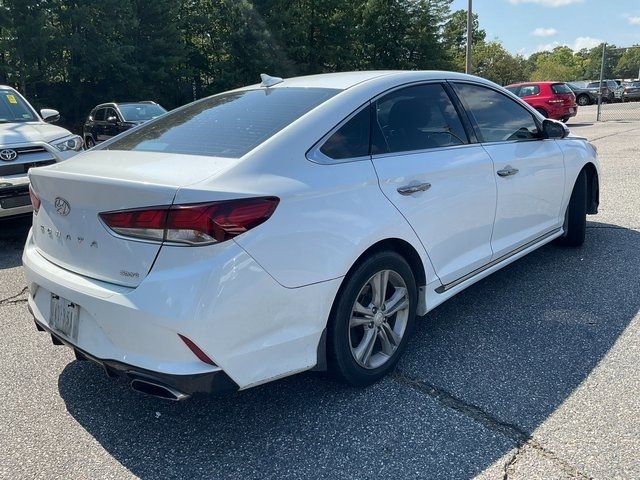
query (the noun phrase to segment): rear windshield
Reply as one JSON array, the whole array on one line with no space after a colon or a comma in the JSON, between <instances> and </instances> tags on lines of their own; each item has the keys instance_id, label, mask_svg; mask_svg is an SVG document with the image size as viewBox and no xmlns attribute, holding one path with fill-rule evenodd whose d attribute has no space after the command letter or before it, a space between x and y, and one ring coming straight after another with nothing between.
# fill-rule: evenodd
<instances>
[{"instance_id":1,"label":"rear windshield","mask_svg":"<svg viewBox=\"0 0 640 480\"><path fill-rule=\"evenodd\" d=\"M0 90L0 123L27 122L37 120L31 108L13 90Z\"/></svg>"},{"instance_id":2,"label":"rear windshield","mask_svg":"<svg viewBox=\"0 0 640 480\"><path fill-rule=\"evenodd\" d=\"M555 84L551 86L553 93L557 94L572 93L572 90L565 84Z\"/></svg>"},{"instance_id":3,"label":"rear windshield","mask_svg":"<svg viewBox=\"0 0 640 480\"><path fill-rule=\"evenodd\" d=\"M120 104L118 107L125 121L129 121L131 122L149 120L167 112L161 105L141 103L139 104Z\"/></svg>"},{"instance_id":4,"label":"rear windshield","mask_svg":"<svg viewBox=\"0 0 640 480\"><path fill-rule=\"evenodd\" d=\"M143 125L104 147L109 150L120 150L149 151L239 158L312 109L341 91L336 89L310 88L275 88L248 90L222 94L201 100L171 112L156 120Z\"/></svg>"}]
</instances>

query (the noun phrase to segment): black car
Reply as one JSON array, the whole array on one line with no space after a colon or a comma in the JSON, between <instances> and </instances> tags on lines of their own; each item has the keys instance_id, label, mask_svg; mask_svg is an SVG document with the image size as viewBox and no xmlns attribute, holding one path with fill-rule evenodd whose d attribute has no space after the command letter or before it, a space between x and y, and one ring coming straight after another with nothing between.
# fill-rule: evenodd
<instances>
[{"instance_id":1,"label":"black car","mask_svg":"<svg viewBox=\"0 0 640 480\"><path fill-rule=\"evenodd\" d=\"M601 82L595 81L591 82L571 82L567 84L572 90L576 96L576 102L581 106L593 104L598 102L599 86ZM619 101L617 93L621 88L615 80L603 80L601 87L603 103Z\"/></svg>"},{"instance_id":2,"label":"black car","mask_svg":"<svg viewBox=\"0 0 640 480\"><path fill-rule=\"evenodd\" d=\"M87 148L90 148L101 142L132 128L151 119L166 113L166 109L154 102L150 101L141 101L139 102L107 103L98 105L91 111L83 127L83 137Z\"/></svg>"},{"instance_id":3,"label":"black car","mask_svg":"<svg viewBox=\"0 0 640 480\"><path fill-rule=\"evenodd\" d=\"M590 105L597 102L598 94L598 90L597 85L593 88L587 88L587 82L570 82L566 83L576 96L576 103L581 106Z\"/></svg>"}]
</instances>

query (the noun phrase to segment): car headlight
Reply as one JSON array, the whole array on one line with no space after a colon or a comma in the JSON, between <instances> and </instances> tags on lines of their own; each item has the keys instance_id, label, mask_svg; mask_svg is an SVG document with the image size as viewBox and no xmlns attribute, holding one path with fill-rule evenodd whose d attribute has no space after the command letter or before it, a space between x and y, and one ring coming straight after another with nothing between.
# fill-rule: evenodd
<instances>
[{"instance_id":1,"label":"car headlight","mask_svg":"<svg viewBox=\"0 0 640 480\"><path fill-rule=\"evenodd\" d=\"M80 136L75 135L73 136L64 138L60 140L51 143L53 146L60 151L79 151L83 149L84 143Z\"/></svg>"}]
</instances>

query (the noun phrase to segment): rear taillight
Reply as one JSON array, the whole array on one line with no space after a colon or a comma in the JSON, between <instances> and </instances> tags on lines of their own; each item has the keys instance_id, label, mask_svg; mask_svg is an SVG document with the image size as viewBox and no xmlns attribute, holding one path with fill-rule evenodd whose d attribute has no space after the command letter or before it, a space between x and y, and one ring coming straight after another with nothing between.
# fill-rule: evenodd
<instances>
[{"instance_id":1,"label":"rear taillight","mask_svg":"<svg viewBox=\"0 0 640 480\"><path fill-rule=\"evenodd\" d=\"M279 202L277 197L258 197L252 198L194 204L165 206L101 213L100 218L111 230L120 235L133 238L193 245L202 245L226 241L263 223L272 215Z\"/></svg>"},{"instance_id":2,"label":"rear taillight","mask_svg":"<svg viewBox=\"0 0 640 480\"><path fill-rule=\"evenodd\" d=\"M29 186L29 194L34 213L35 214L37 215L39 211L41 205L41 201L40 198L30 185Z\"/></svg>"}]
</instances>

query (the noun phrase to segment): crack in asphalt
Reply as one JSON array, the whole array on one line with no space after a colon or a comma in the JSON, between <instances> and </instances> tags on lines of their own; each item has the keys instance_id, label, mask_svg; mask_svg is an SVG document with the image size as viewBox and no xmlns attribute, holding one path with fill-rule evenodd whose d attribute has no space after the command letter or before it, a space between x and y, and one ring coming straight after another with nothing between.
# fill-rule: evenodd
<instances>
[{"instance_id":1,"label":"crack in asphalt","mask_svg":"<svg viewBox=\"0 0 640 480\"><path fill-rule=\"evenodd\" d=\"M505 465L503 480L507 480L522 452L529 448L533 449L540 454L556 463L562 471L572 478L586 480L593 478L581 472L576 468L545 447L529 434L516 425L501 420L479 407L465 401L442 388L411 377L397 370L391 375L391 379L397 383L434 399L444 406L453 410L469 418L487 429L503 435L515 442L517 450Z\"/></svg>"},{"instance_id":2,"label":"crack in asphalt","mask_svg":"<svg viewBox=\"0 0 640 480\"><path fill-rule=\"evenodd\" d=\"M27 302L27 298L19 298L22 297L27 292L28 288L29 287L24 287L19 293L3 299L0 299L0 306L7 305L13 305Z\"/></svg>"},{"instance_id":3,"label":"crack in asphalt","mask_svg":"<svg viewBox=\"0 0 640 480\"><path fill-rule=\"evenodd\" d=\"M635 131L640 129L636 127L631 129L613 133L593 138L588 141L593 142L606 138L607 138L618 135Z\"/></svg>"}]
</instances>

